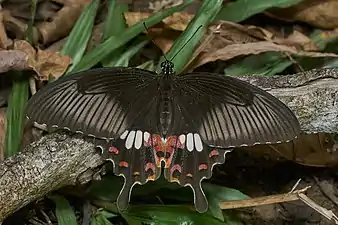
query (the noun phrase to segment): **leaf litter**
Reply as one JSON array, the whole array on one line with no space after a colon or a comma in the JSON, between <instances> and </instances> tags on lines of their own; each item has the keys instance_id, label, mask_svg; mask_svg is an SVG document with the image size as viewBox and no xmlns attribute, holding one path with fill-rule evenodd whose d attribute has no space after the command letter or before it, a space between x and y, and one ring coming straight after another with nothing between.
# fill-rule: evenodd
<instances>
[{"instance_id":1,"label":"leaf litter","mask_svg":"<svg viewBox=\"0 0 338 225\"><path fill-rule=\"evenodd\" d=\"M37 80L46 81L51 78L58 79L66 70L71 63L70 57L62 56L56 52L59 47L46 51L44 47L49 48L53 42L57 47L59 41L61 46L64 41L60 39L68 35L71 28L82 11L86 1L66 0L60 0L49 3L44 3L44 10L39 10L42 21L35 24L34 29L34 43L40 43L43 48L30 45L25 41L8 38L5 31L9 29L15 34L16 38L23 38L27 25L27 16L18 17L24 8L17 9L8 7L0 14L0 59L4 59L0 62L0 72L5 72L14 69L27 69L35 71ZM246 25L224 21L216 21L209 26L204 38L196 49L191 60L186 66L185 70L189 71L219 60L225 62L240 58L244 58L249 55L257 55L268 52L275 52L287 55L297 63L297 57L320 58L328 58L335 59L338 54L322 51L303 29L295 29L288 35L273 27L262 27L255 25ZM323 167L334 166L338 164L337 157L337 143L334 137L327 134L313 134L290 143L271 146L265 146L243 149L243 152L253 152L278 158L282 156L287 159L306 166ZM304 2L284 9L270 9L264 13L269 16L280 18L286 17L288 21L302 21L317 27L336 28L336 17L333 12L337 7L335 1L325 1L325 4L308 4L312 1L302 1ZM177 37L187 26L193 15L185 12L178 12L165 19L161 23L149 28L149 34L164 53L168 51ZM128 27L150 16L152 13L136 12L128 12L124 14ZM338 32L332 30L323 32L323 38L330 37L337 37ZM1 130L5 126L0 117L0 158L1 156ZM55 3L62 4L62 10L55 8ZM46 18L53 19L46 23ZM95 42L99 42L100 38L96 38ZM100 24L97 24L95 28L99 28ZM15 28L10 29L10 25Z\"/></svg>"}]
</instances>

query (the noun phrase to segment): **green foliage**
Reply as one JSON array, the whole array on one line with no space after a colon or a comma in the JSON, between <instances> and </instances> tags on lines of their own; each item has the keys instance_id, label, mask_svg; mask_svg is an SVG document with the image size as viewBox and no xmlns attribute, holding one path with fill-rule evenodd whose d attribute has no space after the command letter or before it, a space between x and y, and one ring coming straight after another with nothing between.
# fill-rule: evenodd
<instances>
[{"instance_id":1,"label":"green foliage","mask_svg":"<svg viewBox=\"0 0 338 225\"><path fill-rule=\"evenodd\" d=\"M161 21L168 16L175 12L181 11L190 4L192 3L192 0L186 0L183 4L164 10L153 15L143 21L140 21L124 31L124 32L116 36L112 36L106 40L102 43L98 45L90 52L84 55L84 56L80 62L74 66L72 72L76 72L85 70L91 68L109 55L117 49L124 45L131 40L140 34L145 29L143 23L146 22L147 26L151 26Z\"/></svg>"},{"instance_id":2,"label":"green foliage","mask_svg":"<svg viewBox=\"0 0 338 225\"><path fill-rule=\"evenodd\" d=\"M174 70L178 73L181 71L192 55L195 48L198 43L204 35L207 26L214 18L217 14L221 8L223 0L209 0L207 1L203 1L203 3L199 10L194 17L190 22L187 27L177 40L176 39L170 51L167 53L166 57L174 63ZM160 68L160 63L164 60L163 56L157 67L158 71Z\"/></svg>"},{"instance_id":3,"label":"green foliage","mask_svg":"<svg viewBox=\"0 0 338 225\"><path fill-rule=\"evenodd\" d=\"M24 124L25 116L25 109L28 98L28 79L24 77L23 72L19 71L13 71L7 74L12 76L14 80L13 83L11 94L8 105L7 112L7 127L5 139L5 156L9 157L15 154L20 151L20 146L23 133Z\"/></svg>"},{"instance_id":4,"label":"green foliage","mask_svg":"<svg viewBox=\"0 0 338 225\"><path fill-rule=\"evenodd\" d=\"M49 196L49 197L55 204L55 208L56 206L55 212L57 219L58 225L77 225L76 217L74 212L68 201L64 197L55 195L53 196Z\"/></svg>"},{"instance_id":5,"label":"green foliage","mask_svg":"<svg viewBox=\"0 0 338 225\"><path fill-rule=\"evenodd\" d=\"M84 54L91 36L94 24L97 11L100 2L99 0L95 0L88 4L74 26L69 36L67 41L63 47L61 51L61 55L66 55L72 57L72 65L67 69L66 75L73 71L74 66L78 64L82 58Z\"/></svg>"},{"instance_id":6,"label":"green foliage","mask_svg":"<svg viewBox=\"0 0 338 225\"><path fill-rule=\"evenodd\" d=\"M92 218L91 223L91 225L114 225L107 219L112 218L117 216L117 215L113 213L100 209L99 209Z\"/></svg>"},{"instance_id":7,"label":"green foliage","mask_svg":"<svg viewBox=\"0 0 338 225\"><path fill-rule=\"evenodd\" d=\"M256 1L248 0L239 0L232 2L225 5L215 18L215 20L225 20L235 22L240 22L256 14L261 13L268 9L273 7L282 8L286 8L297 4L303 1L304 0L254 0Z\"/></svg>"},{"instance_id":8,"label":"green foliage","mask_svg":"<svg viewBox=\"0 0 338 225\"><path fill-rule=\"evenodd\" d=\"M13 84L8 104L7 111L7 127L6 131L4 149L4 153L5 157L9 157L19 152L20 148L21 140L23 135L25 115L25 109L28 98L29 92L29 83L28 79L22 71L12 71L7 74L13 77ZM31 44L33 39L33 26L35 19L36 10L37 4L37 0L32 0L31 9L31 16L30 21L27 28L26 36L26 40Z\"/></svg>"},{"instance_id":9,"label":"green foliage","mask_svg":"<svg viewBox=\"0 0 338 225\"><path fill-rule=\"evenodd\" d=\"M123 14L129 7L125 4L118 4L116 0L112 0L110 3L107 16L104 23L103 37L103 41L104 41L111 37L116 36L124 32L127 28L126 22ZM115 66L128 66L130 58L134 55L132 54L128 54L124 55L124 59L120 60L120 55L124 54L126 46L121 46L114 51L109 55L102 60L101 59L101 63L104 67ZM132 44L130 48L135 48ZM138 53L134 51L128 51L131 52L135 52L134 54Z\"/></svg>"}]
</instances>

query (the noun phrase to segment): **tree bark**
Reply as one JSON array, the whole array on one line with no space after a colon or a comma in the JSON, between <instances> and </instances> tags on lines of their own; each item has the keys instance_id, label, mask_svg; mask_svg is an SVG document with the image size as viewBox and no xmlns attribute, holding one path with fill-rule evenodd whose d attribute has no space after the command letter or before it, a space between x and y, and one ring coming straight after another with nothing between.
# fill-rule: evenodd
<instances>
[{"instance_id":1,"label":"tree bark","mask_svg":"<svg viewBox=\"0 0 338 225\"><path fill-rule=\"evenodd\" d=\"M50 134L26 147L20 154L10 157L0 164L0 222L12 213L31 202L42 197L48 193L59 188L70 185L74 185L78 182L84 183L90 181L97 172L104 162L92 144L84 140L78 135L69 135L66 132ZM314 70L291 75L265 77L267 76L244 76L239 78L262 88L275 96L291 108L298 118L301 124L302 130L306 133L321 132L334 133L338 133L338 69L324 69L320 70Z\"/></svg>"}]
</instances>

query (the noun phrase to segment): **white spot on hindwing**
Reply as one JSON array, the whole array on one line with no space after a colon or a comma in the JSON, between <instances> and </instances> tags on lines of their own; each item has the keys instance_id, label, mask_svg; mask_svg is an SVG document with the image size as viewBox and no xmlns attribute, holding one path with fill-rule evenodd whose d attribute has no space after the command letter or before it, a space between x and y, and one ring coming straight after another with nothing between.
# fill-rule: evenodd
<instances>
[{"instance_id":1,"label":"white spot on hindwing","mask_svg":"<svg viewBox=\"0 0 338 225\"><path fill-rule=\"evenodd\" d=\"M150 137L150 133L148 132L144 132L143 137L144 135L144 142L148 142L148 141Z\"/></svg>"},{"instance_id":2,"label":"white spot on hindwing","mask_svg":"<svg viewBox=\"0 0 338 225\"><path fill-rule=\"evenodd\" d=\"M130 149L133 147L136 149L140 149L144 143L148 142L151 136L149 132L144 132L140 130L134 131L136 130L132 130L130 131L126 130L120 137L120 139L124 140L125 138L125 147L126 149Z\"/></svg>"},{"instance_id":3,"label":"white spot on hindwing","mask_svg":"<svg viewBox=\"0 0 338 225\"><path fill-rule=\"evenodd\" d=\"M135 133L137 133L133 130L131 131L130 131L128 135L125 143L125 147L128 149L129 149L133 146L135 137Z\"/></svg>"},{"instance_id":4,"label":"white spot on hindwing","mask_svg":"<svg viewBox=\"0 0 338 225\"><path fill-rule=\"evenodd\" d=\"M142 131L138 130L136 133L135 141L135 145L134 145L136 149L140 149L140 147L141 147L143 143L142 140L143 142L142 138L143 134Z\"/></svg>"},{"instance_id":5,"label":"white spot on hindwing","mask_svg":"<svg viewBox=\"0 0 338 225\"><path fill-rule=\"evenodd\" d=\"M203 150L203 144L199 134L195 133L194 135L194 139L195 149L200 152Z\"/></svg>"},{"instance_id":6,"label":"white spot on hindwing","mask_svg":"<svg viewBox=\"0 0 338 225\"><path fill-rule=\"evenodd\" d=\"M186 146L187 150L191 152L191 151L195 150L199 152L201 152L203 149L203 143L201 138L199 134L198 133L192 134L194 133L188 133L187 135L183 134L179 135L179 137L178 137L181 144Z\"/></svg>"},{"instance_id":7,"label":"white spot on hindwing","mask_svg":"<svg viewBox=\"0 0 338 225\"><path fill-rule=\"evenodd\" d=\"M125 139L129 131L127 129L120 137L121 139Z\"/></svg>"},{"instance_id":8,"label":"white spot on hindwing","mask_svg":"<svg viewBox=\"0 0 338 225\"><path fill-rule=\"evenodd\" d=\"M188 133L187 136L186 140L187 138L186 146L188 151L193 151L194 147L193 133L192 135L192 133Z\"/></svg>"},{"instance_id":9,"label":"white spot on hindwing","mask_svg":"<svg viewBox=\"0 0 338 225\"><path fill-rule=\"evenodd\" d=\"M184 134L183 134L179 136L179 141L182 142L180 143L184 145L186 140L186 138Z\"/></svg>"}]
</instances>

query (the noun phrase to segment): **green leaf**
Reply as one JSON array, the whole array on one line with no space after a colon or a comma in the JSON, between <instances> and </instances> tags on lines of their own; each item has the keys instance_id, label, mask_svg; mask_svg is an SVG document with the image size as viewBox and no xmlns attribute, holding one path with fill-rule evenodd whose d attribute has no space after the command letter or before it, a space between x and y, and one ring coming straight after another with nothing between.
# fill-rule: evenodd
<instances>
[{"instance_id":1,"label":"green leaf","mask_svg":"<svg viewBox=\"0 0 338 225\"><path fill-rule=\"evenodd\" d=\"M138 68L145 69L150 71L154 71L155 69L155 65L153 60L150 60L136 67Z\"/></svg>"},{"instance_id":2,"label":"green leaf","mask_svg":"<svg viewBox=\"0 0 338 225\"><path fill-rule=\"evenodd\" d=\"M254 74L263 75L273 75L281 72L291 65L291 62L287 59L285 55L277 52L268 52L261 54L257 55L253 55L245 58L243 60L228 67L224 70L225 74L233 76L238 76Z\"/></svg>"},{"instance_id":3,"label":"green leaf","mask_svg":"<svg viewBox=\"0 0 338 225\"><path fill-rule=\"evenodd\" d=\"M214 18L217 14L221 7L223 0L207 0L209 1L204 1L198 12L190 22L187 27L177 40L174 43L172 47L168 53L167 53L166 57L173 62L174 66L174 70L178 73L183 69L185 65L189 60L193 53L196 46L201 39L204 35L207 26ZM165 60L163 56L157 67L158 72L161 68L160 66L161 62Z\"/></svg>"},{"instance_id":4,"label":"green leaf","mask_svg":"<svg viewBox=\"0 0 338 225\"><path fill-rule=\"evenodd\" d=\"M65 74L69 74L72 70L74 66L75 66L79 63L83 56L87 47L87 45L91 37L94 24L96 15L100 0L94 0L89 4L88 4L77 21L72 30L69 36L67 41L63 47L61 51L61 55L66 55L72 57L72 65L70 66Z\"/></svg>"},{"instance_id":5,"label":"green leaf","mask_svg":"<svg viewBox=\"0 0 338 225\"><path fill-rule=\"evenodd\" d=\"M118 215L112 213L104 210L99 209L95 214L92 219L91 221L91 225L114 225L107 219L110 218L118 216Z\"/></svg>"},{"instance_id":6,"label":"green leaf","mask_svg":"<svg viewBox=\"0 0 338 225\"><path fill-rule=\"evenodd\" d=\"M69 204L67 200L63 197L54 195L55 196L49 196L50 199L55 203L56 207L56 211L55 211L58 223L58 225L77 225L76 217L74 212L72 208Z\"/></svg>"},{"instance_id":7,"label":"green leaf","mask_svg":"<svg viewBox=\"0 0 338 225\"><path fill-rule=\"evenodd\" d=\"M238 0L224 5L222 9L215 18L215 20L223 20L235 22L240 22L256 14L263 12L268 9L273 7L282 8L286 8L297 4L303 1L304 0L254 0L256 1L248 0Z\"/></svg>"},{"instance_id":8,"label":"green leaf","mask_svg":"<svg viewBox=\"0 0 338 225\"><path fill-rule=\"evenodd\" d=\"M127 221L129 225L144 223L160 225L175 225L180 224L184 225L186 224L203 225L207 224L218 225L224 225L224 222L215 218L208 212L202 214L197 212L193 207L181 205L179 206L157 205L131 205L127 213L122 213L123 218Z\"/></svg>"},{"instance_id":9,"label":"green leaf","mask_svg":"<svg viewBox=\"0 0 338 225\"><path fill-rule=\"evenodd\" d=\"M216 218L221 219L219 220L224 220L223 214L221 209L219 205L220 201L239 200L247 199L250 197L246 195L235 189L225 187L209 183L202 183L202 186L205 193L207 197L209 204L209 209L212 215Z\"/></svg>"},{"instance_id":10,"label":"green leaf","mask_svg":"<svg viewBox=\"0 0 338 225\"><path fill-rule=\"evenodd\" d=\"M181 11L190 4L192 3L192 0L186 0L183 4L164 10L153 15L148 18L133 25L120 35L111 37L102 43L96 46L91 52L86 54L78 64L73 68L72 72L77 72L89 69L98 63L107 56L115 50L128 42L145 30L143 23L144 22L148 25L146 26L151 26L158 23L167 17L175 12Z\"/></svg>"},{"instance_id":11,"label":"green leaf","mask_svg":"<svg viewBox=\"0 0 338 225\"><path fill-rule=\"evenodd\" d=\"M131 46L122 53L120 55L116 55L116 57L113 57L112 60L106 61L108 63L104 64L102 64L106 67L111 67L122 66L127 67L129 64L130 59L135 55L148 43L149 43L149 40L144 40L140 38L136 40L135 43L132 43Z\"/></svg>"},{"instance_id":12,"label":"green leaf","mask_svg":"<svg viewBox=\"0 0 338 225\"><path fill-rule=\"evenodd\" d=\"M125 31L127 27L125 19L123 13L128 10L128 6L125 4L118 3L118 1L116 0L111 0L109 5L108 12L104 25L103 34L103 41L104 41L113 36L117 36ZM115 66L119 66L119 63L120 55L122 55L125 49L125 46L121 46L106 57L101 61L101 63L104 67Z\"/></svg>"},{"instance_id":13,"label":"green leaf","mask_svg":"<svg viewBox=\"0 0 338 225\"><path fill-rule=\"evenodd\" d=\"M5 152L4 150L5 157L9 157L19 152L20 150L20 146L23 133L24 126L25 112L26 105L28 98L28 86L29 88L28 80L21 71L12 71L7 73L14 78L10 99L8 103L7 114L7 127L5 139Z\"/></svg>"}]
</instances>

